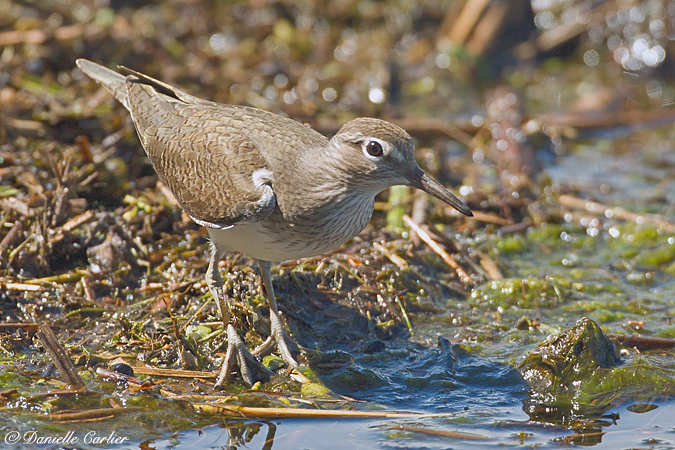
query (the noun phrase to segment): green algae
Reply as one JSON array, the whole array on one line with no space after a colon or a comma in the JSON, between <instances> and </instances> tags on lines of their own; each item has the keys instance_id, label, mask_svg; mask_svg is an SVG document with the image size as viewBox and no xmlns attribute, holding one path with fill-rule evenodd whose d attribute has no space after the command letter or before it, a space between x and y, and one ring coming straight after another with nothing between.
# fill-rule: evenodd
<instances>
[{"instance_id":1,"label":"green algae","mask_svg":"<svg viewBox=\"0 0 675 450\"><path fill-rule=\"evenodd\" d=\"M535 303L544 307L551 307L569 297L570 293L581 287L577 284L573 286L568 280L549 278L544 279L530 278L526 279L514 278L495 280L477 287L473 290L470 296L473 305L483 308L497 308L505 310L511 307L517 307L521 309L531 309L535 307Z\"/></svg>"}]
</instances>

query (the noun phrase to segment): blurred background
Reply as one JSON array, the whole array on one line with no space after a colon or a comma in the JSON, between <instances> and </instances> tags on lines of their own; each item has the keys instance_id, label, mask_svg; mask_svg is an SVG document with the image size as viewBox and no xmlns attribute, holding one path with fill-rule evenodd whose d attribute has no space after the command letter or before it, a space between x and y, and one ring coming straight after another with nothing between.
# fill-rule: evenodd
<instances>
[{"instance_id":1,"label":"blurred background","mask_svg":"<svg viewBox=\"0 0 675 450\"><path fill-rule=\"evenodd\" d=\"M491 437L491 443L557 447L573 443L619 447L672 442L674 313L675 233L672 205L675 198L675 77L675 0L411 0L281 1L0 0L0 296L5 334L0 335L3 372L18 378L0 378L0 388L19 390L0 399L39 393L50 375L44 353L33 345L34 329L16 324L55 323L80 368L109 363L118 357L166 369L210 370L216 368L224 350L218 314L203 282L208 244L205 232L186 217L158 179L140 147L128 111L74 66L79 57L110 67L124 65L209 100L257 107L289 116L330 136L352 117L375 116L400 124L414 137L419 164L459 195L476 213L472 220L402 186L378 196L373 223L363 234L328 256L284 263L275 268L275 289L290 332L307 346L326 352L309 364L343 408L383 407L448 414L445 418L403 422L408 431L389 431L389 423L283 422L276 442L271 421L224 421L206 433L210 446L225 438L233 448L275 442L275 448L323 447L325 435L367 448L447 448L448 440L461 448L475 448L471 437L422 433L459 429ZM158 416L133 416L117 422L120 429L159 448L186 448L207 421L182 403L121 392L114 386L97 386L104 394L153 409ZM239 303L235 311L250 344L267 336L264 307L248 260L231 254L221 266ZM33 426L31 410L46 412L74 405L12 402L0 416L18 430ZM278 396L299 397L303 388L280 371L262 396L241 401L287 407ZM167 382L174 394L204 395L210 382L198 378ZM433 252L403 218L407 213L442 249ZM587 336L606 344L603 332L626 344L599 348ZM584 349L593 354L582 364L575 359ZM577 374L560 369L567 361ZM557 384L541 374L552 372Z\"/></svg>"}]
</instances>

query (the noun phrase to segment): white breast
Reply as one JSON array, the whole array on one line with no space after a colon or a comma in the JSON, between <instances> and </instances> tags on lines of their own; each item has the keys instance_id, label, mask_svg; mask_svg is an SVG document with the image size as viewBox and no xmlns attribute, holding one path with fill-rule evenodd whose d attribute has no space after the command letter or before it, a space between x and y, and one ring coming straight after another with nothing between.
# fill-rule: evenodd
<instances>
[{"instance_id":1,"label":"white breast","mask_svg":"<svg viewBox=\"0 0 675 450\"><path fill-rule=\"evenodd\" d=\"M266 221L236 225L226 229L208 229L209 235L214 245L221 251L236 251L253 258L275 262L319 255L333 249L347 241L363 230L372 216L374 198L367 196L353 196L338 202L334 202L306 217L296 219L294 223L287 222L278 210Z\"/></svg>"}]
</instances>

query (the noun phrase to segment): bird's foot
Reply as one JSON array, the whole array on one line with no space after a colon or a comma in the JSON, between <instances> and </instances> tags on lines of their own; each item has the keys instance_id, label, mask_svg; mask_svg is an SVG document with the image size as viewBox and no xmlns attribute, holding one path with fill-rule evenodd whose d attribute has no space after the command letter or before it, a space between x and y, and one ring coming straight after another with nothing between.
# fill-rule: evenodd
<instances>
[{"instance_id":1,"label":"bird's foot","mask_svg":"<svg viewBox=\"0 0 675 450\"><path fill-rule=\"evenodd\" d=\"M292 355L289 347L299 352L305 350L291 338L287 334L282 325L279 316L271 313L270 320L271 324L270 331L271 331L270 335L265 342L252 351L252 354L257 355L263 355L269 353L275 342L283 361L284 360L289 367L296 367L299 365Z\"/></svg>"},{"instance_id":2,"label":"bird's foot","mask_svg":"<svg viewBox=\"0 0 675 450\"><path fill-rule=\"evenodd\" d=\"M297 352L306 350L298 344L284 332L282 336L280 337L274 334L270 336L260 345L251 352L254 355L265 355L271 353L275 343L283 360L284 360L289 367L297 367L298 363L293 357L289 348L291 348Z\"/></svg>"},{"instance_id":3,"label":"bird's foot","mask_svg":"<svg viewBox=\"0 0 675 450\"><path fill-rule=\"evenodd\" d=\"M213 390L220 390L222 389L229 374L237 367L245 384L250 387L257 381L264 381L269 379L271 375L271 371L267 368L247 349L245 344L239 336L232 324L228 324L227 328L228 344L226 356L222 366L220 374Z\"/></svg>"}]
</instances>

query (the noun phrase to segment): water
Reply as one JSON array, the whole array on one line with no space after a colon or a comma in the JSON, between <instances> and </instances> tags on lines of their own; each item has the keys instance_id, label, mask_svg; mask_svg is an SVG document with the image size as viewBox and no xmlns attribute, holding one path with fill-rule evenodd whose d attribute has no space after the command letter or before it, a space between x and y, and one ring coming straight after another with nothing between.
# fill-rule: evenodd
<instances>
[{"instance_id":1,"label":"water","mask_svg":"<svg viewBox=\"0 0 675 450\"><path fill-rule=\"evenodd\" d=\"M364 450L373 449L467 449L516 447L523 448L558 448L576 445L592 446L596 449L624 449L635 448L668 449L675 448L675 405L661 402L656 409L643 413L636 413L629 410L627 404L609 411L618 416L618 420L605 420L605 426L589 432L584 438L564 428L548 425L527 423L527 418L518 405L480 408L469 412L411 421L391 420L331 420L233 421L176 434L170 438L147 442L150 447L158 450L167 449L183 450L204 449L315 449L319 450L344 449ZM422 433L397 430L400 425L435 430L472 433L488 438L484 440L477 440L427 435Z\"/></svg>"}]
</instances>

